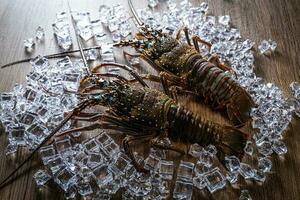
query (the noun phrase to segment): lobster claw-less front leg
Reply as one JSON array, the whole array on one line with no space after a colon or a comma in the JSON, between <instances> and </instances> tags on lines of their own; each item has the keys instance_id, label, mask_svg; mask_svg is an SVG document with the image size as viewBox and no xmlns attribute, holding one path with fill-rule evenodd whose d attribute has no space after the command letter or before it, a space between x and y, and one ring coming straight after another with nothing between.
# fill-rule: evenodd
<instances>
[{"instance_id":1,"label":"lobster claw-less front leg","mask_svg":"<svg viewBox=\"0 0 300 200\"><path fill-rule=\"evenodd\" d=\"M122 142L123 143L123 147L126 154L132 159L132 163L136 168L138 171L146 173L149 173L149 170L147 170L138 162L137 161L134 155L133 150L133 143L137 141L141 142L141 140L149 140L154 136L150 134L145 134L147 135L142 135L136 136L126 135Z\"/></svg>"},{"instance_id":2,"label":"lobster claw-less front leg","mask_svg":"<svg viewBox=\"0 0 300 200\"><path fill-rule=\"evenodd\" d=\"M184 150L183 150L171 143L172 142L168 139L169 131L169 124L167 121L164 125L164 127L162 129L162 134L161 134L154 138L150 141L151 146L162 149L167 150L171 150L177 152L181 154L185 154Z\"/></svg>"}]
</instances>

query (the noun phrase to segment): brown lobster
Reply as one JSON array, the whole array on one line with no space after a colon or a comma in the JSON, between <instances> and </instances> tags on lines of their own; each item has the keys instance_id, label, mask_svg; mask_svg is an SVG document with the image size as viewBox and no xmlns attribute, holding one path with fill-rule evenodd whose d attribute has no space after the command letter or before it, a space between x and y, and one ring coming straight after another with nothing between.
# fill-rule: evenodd
<instances>
[{"instance_id":1,"label":"brown lobster","mask_svg":"<svg viewBox=\"0 0 300 200\"><path fill-rule=\"evenodd\" d=\"M124 56L138 56L145 60L158 71L160 71L159 77L152 75L148 75L143 78L154 81L160 80L166 93L176 99L178 93L185 93L192 94L205 98L205 102L210 104L213 109L218 109L222 110L226 109L229 119L237 126L241 126L250 119L251 108L255 105L252 99L245 89L232 79L230 72L232 70L227 66L221 63L217 56L212 56L207 60L202 57L200 53L199 42L206 45L210 48L211 44L203 40L197 35L192 36L194 47L191 44L189 34L187 28L180 29L175 38L159 30L152 29L148 25L144 25L138 17L133 7L131 0L129 0L129 5L139 27L139 31L136 35L135 39L126 41L122 41L114 46L132 46L141 54L133 55L124 51ZM183 29L186 37L187 43L183 43L179 41L180 34Z\"/></svg>"},{"instance_id":2,"label":"brown lobster","mask_svg":"<svg viewBox=\"0 0 300 200\"><path fill-rule=\"evenodd\" d=\"M116 63L102 63L94 68L91 74L86 76L81 82L81 91L78 95L82 98L82 102L71 112L67 114L65 119L49 135L29 157L0 184L1 189L7 180L21 167L26 163L41 146L52 141L53 135L60 136L74 132L98 129L111 129L120 131L124 134L123 145L125 151L132 160L134 166L140 171L147 172L135 159L132 149L132 143L137 142L148 142L154 147L172 150L182 153L185 152L172 144L160 142L165 138L173 140L178 140L191 143L198 143L203 146L211 144L215 145L218 151L217 156L224 165L225 160L225 156L234 155L242 159L244 154L243 150L249 135L233 127L220 125L211 121L208 121L178 105L174 100L162 92L149 88L137 74L130 67ZM129 80L122 76L113 74L103 74L96 72L99 68L106 66L118 66L130 72L144 87L140 87L133 85L132 80ZM88 125L71 129L58 133L62 126L70 119L92 122ZM84 112L85 108L94 106L99 105L109 108L109 111L105 113L90 113ZM113 77L117 79L111 81L103 79L104 76Z\"/></svg>"}]
</instances>

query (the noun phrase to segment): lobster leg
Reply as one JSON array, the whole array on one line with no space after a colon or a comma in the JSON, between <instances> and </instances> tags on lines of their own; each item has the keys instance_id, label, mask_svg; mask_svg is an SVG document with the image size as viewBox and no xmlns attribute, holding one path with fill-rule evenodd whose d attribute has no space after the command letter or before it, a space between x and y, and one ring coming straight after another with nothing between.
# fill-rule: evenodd
<instances>
[{"instance_id":1,"label":"lobster leg","mask_svg":"<svg viewBox=\"0 0 300 200\"><path fill-rule=\"evenodd\" d=\"M181 32L182 30L184 32L188 45L192 46L191 45L191 43L188 31L188 28L185 26L181 28L177 31L176 35L176 39L179 40Z\"/></svg>"},{"instance_id":2,"label":"lobster leg","mask_svg":"<svg viewBox=\"0 0 300 200\"><path fill-rule=\"evenodd\" d=\"M155 82L161 82L160 77L152 74L143 74L141 75L140 75L142 79ZM127 81L131 82L135 82L138 80L134 79L131 79Z\"/></svg>"},{"instance_id":3,"label":"lobster leg","mask_svg":"<svg viewBox=\"0 0 300 200\"><path fill-rule=\"evenodd\" d=\"M172 85L169 89L170 93L170 97L174 99L177 103L178 98L178 94L186 94L196 96L198 95L198 93L183 89L182 87L173 85L173 87Z\"/></svg>"},{"instance_id":4,"label":"lobster leg","mask_svg":"<svg viewBox=\"0 0 300 200\"><path fill-rule=\"evenodd\" d=\"M184 85L184 81L178 76L165 72L162 72L158 75L160 76L162 85L166 94L169 95L170 92L169 89L171 85ZM172 83L170 86L168 82L171 82Z\"/></svg>"},{"instance_id":5,"label":"lobster leg","mask_svg":"<svg viewBox=\"0 0 300 200\"><path fill-rule=\"evenodd\" d=\"M168 137L169 129L169 123L165 123L165 124L162 131L163 133L152 139L150 141L151 146L162 149L167 150L171 150L177 152L181 154L185 154L185 152L181 149L177 147L173 144L172 143L164 142L163 141L164 138Z\"/></svg>"},{"instance_id":6,"label":"lobster leg","mask_svg":"<svg viewBox=\"0 0 300 200\"><path fill-rule=\"evenodd\" d=\"M129 59L128 61L128 57L135 58L139 57L142 55L140 54L132 54L124 50L123 51L123 55L128 64L130 64ZM138 64L134 64L136 65L130 65L133 66L138 66Z\"/></svg>"},{"instance_id":7,"label":"lobster leg","mask_svg":"<svg viewBox=\"0 0 300 200\"><path fill-rule=\"evenodd\" d=\"M135 78L145 87L149 87L148 86L139 75L139 74L134 71L133 69L126 65L124 65L117 63L112 62L108 62L106 63L102 63L98 65L95 66L91 71L94 73L99 69L103 67L107 67L106 66L110 67L114 66L115 67L119 67L127 71Z\"/></svg>"},{"instance_id":8,"label":"lobster leg","mask_svg":"<svg viewBox=\"0 0 300 200\"><path fill-rule=\"evenodd\" d=\"M199 44L197 43L201 43L207 46L208 46L210 52L210 50L212 45L210 43L203 40L198 36L197 35L193 35L192 38L195 49L200 53L200 51Z\"/></svg>"},{"instance_id":9,"label":"lobster leg","mask_svg":"<svg viewBox=\"0 0 300 200\"><path fill-rule=\"evenodd\" d=\"M151 146L162 149L167 150L171 150L177 152L181 154L185 154L184 150L181 149L172 144L168 145L160 142L162 138L158 137L153 139L150 142Z\"/></svg>"},{"instance_id":10,"label":"lobster leg","mask_svg":"<svg viewBox=\"0 0 300 200\"><path fill-rule=\"evenodd\" d=\"M132 145L133 143L134 142L138 140L150 140L151 136L152 137L154 136L151 134L145 134L147 135L133 136L127 135L122 141L125 153L129 156L132 160L133 165L135 166L137 170L141 172L148 173L149 171L144 168L140 163L138 163L133 153Z\"/></svg>"},{"instance_id":11,"label":"lobster leg","mask_svg":"<svg viewBox=\"0 0 300 200\"><path fill-rule=\"evenodd\" d=\"M215 56L211 56L208 60L210 62L214 64L222 70L225 71L231 71L231 72L233 71L232 68L224 64L222 64L218 56L214 55Z\"/></svg>"}]
</instances>

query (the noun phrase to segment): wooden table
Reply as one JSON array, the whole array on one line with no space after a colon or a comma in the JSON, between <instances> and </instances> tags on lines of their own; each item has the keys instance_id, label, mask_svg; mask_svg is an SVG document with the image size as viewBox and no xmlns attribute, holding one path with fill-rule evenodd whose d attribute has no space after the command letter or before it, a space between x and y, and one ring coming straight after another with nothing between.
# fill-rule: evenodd
<instances>
[{"instance_id":1,"label":"wooden table","mask_svg":"<svg viewBox=\"0 0 300 200\"><path fill-rule=\"evenodd\" d=\"M285 95L289 96L289 84L293 81L300 81L300 14L300 0L208 0L210 12L215 15L229 14L233 25L239 29L243 37L253 39L258 45L261 40L270 38L276 41L278 45L276 54L269 57L256 55L255 65L257 73L267 81L276 83L283 91ZM44 55L61 51L54 40L51 24L54 22L56 12L68 10L66 1L54 0L49 1L39 0L16 1L0 0L0 65L23 58L39 54ZM266 182L262 185L252 182L248 183L243 182L237 187L249 190L253 199L300 199L300 136L299 132L300 124L299 118L294 116L292 122L286 132L284 140L288 147L288 153L283 157L273 156L272 160L274 165L272 173L267 176ZM63 199L63 195L54 187L49 187L46 191L42 192L37 189L32 179L33 174L39 166L37 157L28 164L29 170L12 183L0 191L0 199L5 200L34 199ZM30 71L30 64L23 64L0 70L0 91L10 91L16 83L24 83L26 74ZM20 152L13 158L7 158L4 154L4 150L7 144L7 138L5 134L0 134L0 157L0 173L1 181L16 165L16 160L25 159ZM100 0L71 0L72 8L90 12L97 18L99 5L106 3L113 6L118 1L128 9L126 0L119 1L115 0L108 1ZM240 189L227 188L210 195L194 188L193 199L237 199L240 193ZM35 30L39 25L45 28L46 34L46 42L36 45L34 53L30 55L24 51L23 40L34 36ZM219 115L213 114L207 109L198 106L190 99L184 102L189 109L203 111L205 116L216 121L225 122ZM139 5L135 3L136 7L142 8L146 1L142 1ZM199 4L203 1L194 1L193 4Z\"/></svg>"}]
</instances>

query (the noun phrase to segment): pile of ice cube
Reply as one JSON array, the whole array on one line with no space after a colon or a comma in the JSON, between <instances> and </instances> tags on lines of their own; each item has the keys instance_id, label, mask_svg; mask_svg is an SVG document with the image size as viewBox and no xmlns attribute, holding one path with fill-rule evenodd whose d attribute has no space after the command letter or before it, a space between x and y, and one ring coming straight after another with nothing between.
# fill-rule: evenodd
<instances>
[{"instance_id":1,"label":"pile of ice cube","mask_svg":"<svg viewBox=\"0 0 300 200\"><path fill-rule=\"evenodd\" d=\"M212 43L211 51L204 45L200 45L202 55L207 57L213 54L218 55L222 61L227 61L237 74L236 80L248 90L258 106L252 112L252 126L255 131L253 138L246 143L245 152L248 157L257 155L257 166L242 162L233 155L225 158L227 172L215 163L216 148L212 145L204 148L196 144L191 145L189 154L196 158L196 162L181 161L175 174L175 162L166 159L165 152L152 149L145 159L137 154L137 158L145 168L151 171L149 175L138 173L132 165L130 160L123 152L113 139L103 132L98 136L78 143L74 141L80 133L58 138L54 141L54 145L44 146L39 153L47 169L38 171L34 176L38 186L42 186L51 178L65 191L66 198L72 198L78 194L85 197L104 198L109 198L121 188L126 189L122 196L125 200L145 196L155 199L161 199L170 195L178 199L191 199L193 186L199 189L207 188L209 192L214 192L225 187L226 183L234 184L238 182L238 177L264 182L273 165L269 157L274 153L281 155L287 153L287 148L282 140L284 132L290 122L293 109L299 116L300 104L300 88L298 83L291 84L293 98L288 103L279 88L274 83L265 83L262 78L256 76L253 70L254 57L252 50L255 44L251 40L242 38L238 29L230 27L230 16L226 15L217 17L207 14L208 4L204 2L198 7L194 7L186 0L177 5L175 0L167 0L169 9L163 13L155 13L148 8L139 10L139 14L142 20L151 26L157 28L174 35L176 30L185 25L190 29L190 33L199 35L203 40ZM39 56L31 60L32 70L27 76L27 86L16 85L13 91L0 94L0 118L8 135L9 143L6 150L7 155L14 153L20 145L34 149L63 118L65 112L70 111L78 102L76 96L66 91L76 92L84 69L81 61L72 61L67 57L51 65L46 58ZM101 57L103 61L114 61L113 49L103 28L108 28L113 41L118 41L122 38L126 38L131 32L131 25L123 7L119 5L112 7L102 5L99 10L100 18L92 21L88 12L72 12L79 35L86 41L93 38L101 47ZM72 44L70 28L70 20L65 13L58 13L53 28L58 44L64 49L69 49ZM261 53L266 54L274 51L277 45L272 40L263 41L259 48ZM95 49L85 52L90 61L97 58ZM247 190L243 190L240 199L251 199ZM171 192L170 183L176 177L173 193ZM157 6L158 1L149 1L151 8ZM67 129L71 124L67 124L63 129ZM185 41L184 36L179 39Z\"/></svg>"}]
</instances>

